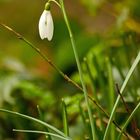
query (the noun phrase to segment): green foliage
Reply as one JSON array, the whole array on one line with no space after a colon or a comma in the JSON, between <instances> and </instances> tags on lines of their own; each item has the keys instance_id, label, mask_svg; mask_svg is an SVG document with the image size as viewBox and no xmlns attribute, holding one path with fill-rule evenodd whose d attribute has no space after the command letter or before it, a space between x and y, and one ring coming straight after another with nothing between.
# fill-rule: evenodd
<instances>
[{"instance_id":1,"label":"green foliage","mask_svg":"<svg viewBox=\"0 0 140 140\"><path fill-rule=\"evenodd\" d=\"M79 57L80 63L82 67L84 81L87 87L89 106L91 109L93 120L92 124L95 128L96 139L100 140L105 139L115 140L121 136L122 140L131 139L139 139L140 131L140 122L139 118L140 112L140 86L139 82L140 76L139 53L140 41L139 36L140 32L139 27L139 17L140 13L139 6L139 0L134 1L130 0L121 1L111 0L107 2L103 0L81 0L77 2L65 0L67 10L70 20ZM48 136L49 140L64 139L71 139L75 140L92 139L92 132L90 127L90 123L87 106L84 99L83 92L73 85L69 84L62 79L57 71L52 70L29 46L27 42L18 41L12 34L6 31L0 26L1 31L0 34L0 98L0 139L24 139L28 140L35 139L39 140L44 139ZM32 10L29 6L32 2L24 1L22 5L20 1L4 0L0 0L0 14L3 22L5 21L18 32L27 37L34 44L55 64L75 82L81 85L79 74L75 63L74 54L72 50L68 33L64 21L60 16L55 6L53 7L52 14L54 18L55 31L53 41L49 43L46 41L41 41L38 36L37 29L39 14L41 10L39 6L43 5L42 2L35 2L32 6ZM97 33L92 29L101 28L105 30ZM11 8L13 11L13 17L9 17L8 13L11 12ZM20 6L24 16L16 8ZM125 105L118 94L123 93L122 95ZM120 88L120 92L115 88L117 83ZM129 108L129 112L126 111L125 104ZM24 20L18 20L19 16ZM29 11L32 16L28 17ZM111 114L112 118L108 121ZM112 23L108 24L109 20ZM18 116L10 115L14 114ZM9 110L1 109L4 108Z\"/></svg>"}]
</instances>

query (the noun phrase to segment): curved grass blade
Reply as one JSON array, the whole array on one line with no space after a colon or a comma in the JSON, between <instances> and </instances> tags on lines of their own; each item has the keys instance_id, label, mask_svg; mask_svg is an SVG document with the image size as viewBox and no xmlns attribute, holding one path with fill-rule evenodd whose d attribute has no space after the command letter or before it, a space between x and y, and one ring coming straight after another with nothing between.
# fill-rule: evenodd
<instances>
[{"instance_id":1,"label":"curved grass blade","mask_svg":"<svg viewBox=\"0 0 140 140\"><path fill-rule=\"evenodd\" d=\"M118 137L117 140L121 140L120 139L124 130L127 126L129 122L130 122L132 118L135 114L137 110L138 110L140 106L140 101L133 111L129 117L126 121L122 128L121 132Z\"/></svg>"},{"instance_id":2,"label":"curved grass blade","mask_svg":"<svg viewBox=\"0 0 140 140\"><path fill-rule=\"evenodd\" d=\"M121 88L120 93L122 94L131 76L134 71L140 60L140 52L139 52L130 69L128 72L126 77ZM120 95L118 95L117 99L111 113L109 121L105 132L103 140L107 140L107 136L109 132L110 127L113 120L113 118L115 114L116 109L120 99Z\"/></svg>"},{"instance_id":3,"label":"curved grass blade","mask_svg":"<svg viewBox=\"0 0 140 140\"><path fill-rule=\"evenodd\" d=\"M16 132L29 133L34 133L48 135L53 136L57 138L59 138L65 140L71 140L68 138L66 138L56 134L48 132L41 131L31 130L22 130L18 129L14 129L12 130Z\"/></svg>"},{"instance_id":4,"label":"curved grass blade","mask_svg":"<svg viewBox=\"0 0 140 140\"><path fill-rule=\"evenodd\" d=\"M1 112L4 112L18 116L19 116L26 119L31 120L40 124L41 124L46 127L52 130L62 136L66 138L68 138L65 134L56 128L47 123L44 122L38 119L34 118L30 116L25 115L17 112L11 111L4 109L0 109Z\"/></svg>"}]
</instances>

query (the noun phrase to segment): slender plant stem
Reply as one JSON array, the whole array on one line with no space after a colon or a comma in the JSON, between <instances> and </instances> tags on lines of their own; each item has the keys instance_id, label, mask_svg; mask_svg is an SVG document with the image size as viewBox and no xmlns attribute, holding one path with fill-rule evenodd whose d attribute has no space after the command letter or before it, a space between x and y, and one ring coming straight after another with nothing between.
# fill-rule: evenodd
<instances>
[{"instance_id":1,"label":"slender plant stem","mask_svg":"<svg viewBox=\"0 0 140 140\"><path fill-rule=\"evenodd\" d=\"M72 31L70 26L69 21L67 17L65 9L63 0L60 0L60 4L62 9L62 11L66 25L68 29L69 34L72 46L76 61L78 69L81 82L83 89L85 100L87 106L89 118L91 127L92 135L93 140L95 140L95 131L93 119L92 114L89 103L88 98L87 90L86 87L83 76L82 69L80 63L79 58L76 47L75 42Z\"/></svg>"},{"instance_id":2,"label":"slender plant stem","mask_svg":"<svg viewBox=\"0 0 140 140\"><path fill-rule=\"evenodd\" d=\"M60 74L68 83L70 83L78 89L83 92L83 90L81 86L80 86L72 80L57 67L44 53L40 51L40 49L38 48L29 41L19 33L15 31L15 30L8 26L2 23L0 23L1 26L6 29L12 33L19 39L28 45L38 53L46 62ZM88 97L100 110L101 111L108 117L106 118L110 118L109 114L105 111L103 107L92 97L89 95L88 96ZM118 124L114 121L113 122L114 124L120 131L121 129ZM129 138L126 132L123 132L124 135L128 138Z\"/></svg>"},{"instance_id":3,"label":"slender plant stem","mask_svg":"<svg viewBox=\"0 0 140 140\"><path fill-rule=\"evenodd\" d=\"M120 94L123 94L123 92L131 76L134 71L140 60L140 52L139 52L130 69L124 81L120 91ZM109 121L106 129L105 132L103 140L107 140L107 136L109 132L110 127L113 120L113 116L114 117L117 106L121 97L122 96L118 95L117 99L111 113Z\"/></svg>"},{"instance_id":4,"label":"slender plant stem","mask_svg":"<svg viewBox=\"0 0 140 140\"><path fill-rule=\"evenodd\" d=\"M61 5L55 0L48 0L48 2L53 2L58 6L61 8Z\"/></svg>"},{"instance_id":5,"label":"slender plant stem","mask_svg":"<svg viewBox=\"0 0 140 140\"><path fill-rule=\"evenodd\" d=\"M16 34L16 37L24 42L37 52L46 62L60 74L66 81L72 84L77 88L82 91L83 89L76 83L72 80L58 68L43 52L41 52L41 50L34 45L23 36L10 27L2 23L0 23L1 26L5 28L9 31L13 33L15 36Z\"/></svg>"},{"instance_id":6,"label":"slender plant stem","mask_svg":"<svg viewBox=\"0 0 140 140\"><path fill-rule=\"evenodd\" d=\"M114 104L114 86L113 75L111 63L109 62L109 58L106 58L107 69L108 73L108 79L109 93L109 104L108 109L109 107L109 112L111 112ZM110 136L111 140L115 140L115 128L113 124L111 126L110 132Z\"/></svg>"}]
</instances>

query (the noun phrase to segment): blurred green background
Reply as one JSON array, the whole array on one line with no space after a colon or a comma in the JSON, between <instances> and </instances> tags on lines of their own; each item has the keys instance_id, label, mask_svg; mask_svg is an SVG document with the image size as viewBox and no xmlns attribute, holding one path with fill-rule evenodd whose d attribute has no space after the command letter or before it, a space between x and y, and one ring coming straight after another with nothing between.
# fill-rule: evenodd
<instances>
[{"instance_id":1,"label":"blurred green background","mask_svg":"<svg viewBox=\"0 0 140 140\"><path fill-rule=\"evenodd\" d=\"M106 57L107 58L112 67L113 77L113 82L121 85L127 72L131 65L139 50L140 44L140 0L123 0L64 0L66 8L70 21L76 42L78 51L85 75L85 79L90 95L94 96L91 91L91 86L92 84L86 70L85 62L82 61L85 56L87 59L91 74L94 80L94 85L96 89L97 97L101 105L109 112L108 101L109 95L107 96L109 90L108 83L108 78ZM44 120L61 129L63 128L62 121L61 98L65 98L68 109L70 129L71 136L76 140L85 139L84 137L87 133L80 117L78 105L82 97L81 92L72 85L67 82L48 64L30 47L4 28L0 25L0 108L5 108L16 111L36 117L38 117L37 106L38 104L43 112ZM52 3L51 10L55 28L53 40L49 43L47 39L43 40L40 39L38 31L38 24L40 16L44 10L45 0L40 0L36 1L32 0L26 0L22 1L16 0L0 0L0 22L5 24L11 27L22 35L31 42L50 58L61 70L75 81L80 84L80 82L74 57L67 29L64 22L62 13L58 6ZM40 140L45 139L43 135L35 135L11 132L13 128L24 129L44 129L41 127L28 121L15 117L0 113L0 140L9 140L35 139ZM140 99L140 88L139 83L140 73L139 75L140 66L139 65L125 92L128 93L125 98L127 103L132 109ZM119 115L116 117L119 124L121 125L128 114L125 111L122 101L120 105ZM128 127L128 131L132 136L136 137L138 136L131 131L132 127ZM139 113L137 113L136 118L138 126L140 126L140 122L138 119ZM116 100L115 86L113 87L114 95L113 100ZM103 133L99 132L98 133L102 137Z\"/></svg>"}]
</instances>

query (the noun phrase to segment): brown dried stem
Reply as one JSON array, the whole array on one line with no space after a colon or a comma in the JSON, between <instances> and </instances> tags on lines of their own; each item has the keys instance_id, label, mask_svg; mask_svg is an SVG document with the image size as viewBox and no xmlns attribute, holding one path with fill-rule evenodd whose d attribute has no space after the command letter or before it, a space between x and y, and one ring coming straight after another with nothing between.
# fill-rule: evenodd
<instances>
[{"instance_id":1,"label":"brown dried stem","mask_svg":"<svg viewBox=\"0 0 140 140\"><path fill-rule=\"evenodd\" d=\"M131 112L129 108L122 95L120 92L120 90L118 85L116 82L116 88L117 92L120 96L123 103L128 114L131 114ZM138 137L140 137L140 131L137 127L136 121L133 117L132 121L131 125L132 123L132 127Z\"/></svg>"}]
</instances>

